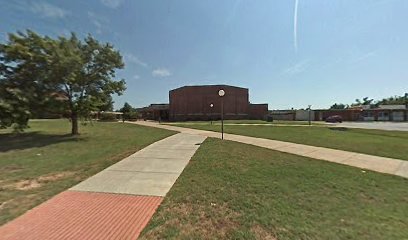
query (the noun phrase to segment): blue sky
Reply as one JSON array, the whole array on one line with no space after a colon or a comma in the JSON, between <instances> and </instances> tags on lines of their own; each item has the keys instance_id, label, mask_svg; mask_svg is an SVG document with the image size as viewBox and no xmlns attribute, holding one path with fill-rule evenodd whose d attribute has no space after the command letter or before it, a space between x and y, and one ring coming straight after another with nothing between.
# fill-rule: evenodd
<instances>
[{"instance_id":1,"label":"blue sky","mask_svg":"<svg viewBox=\"0 0 408 240\"><path fill-rule=\"evenodd\" d=\"M6 33L20 30L31 29L41 34L53 36L66 35L73 31L83 37L89 33L101 41L111 42L124 56L126 67L118 72L118 76L126 80L128 89L124 95L114 97L116 109L126 101L137 107L155 103L168 102L168 90L185 85L208 84L227 84L250 88L250 102L257 103L268 103L270 109L304 108L309 104L314 108L325 108L336 102L349 103L366 96L377 99L394 95L401 95L408 91L408 1L404 0L292 0L260 0L254 1L220 0L176 0L158 1L112 0L22 1L0 0L0 41L6 41Z\"/></svg>"}]
</instances>

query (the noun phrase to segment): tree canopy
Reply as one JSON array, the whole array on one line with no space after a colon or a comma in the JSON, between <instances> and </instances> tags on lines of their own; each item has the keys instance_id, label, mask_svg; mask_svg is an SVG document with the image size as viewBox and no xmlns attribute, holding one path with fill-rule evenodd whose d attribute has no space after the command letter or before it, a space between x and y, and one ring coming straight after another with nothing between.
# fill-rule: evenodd
<instances>
[{"instance_id":1,"label":"tree canopy","mask_svg":"<svg viewBox=\"0 0 408 240\"><path fill-rule=\"evenodd\" d=\"M346 105L341 103L337 104L339 103L337 103L333 104L330 108L331 109L335 109L340 110L348 108L348 105Z\"/></svg>"},{"instance_id":2,"label":"tree canopy","mask_svg":"<svg viewBox=\"0 0 408 240\"><path fill-rule=\"evenodd\" d=\"M382 99L383 100L378 101L378 104L383 105L398 105L407 104L408 96L408 94L405 95L407 96L394 96Z\"/></svg>"},{"instance_id":3,"label":"tree canopy","mask_svg":"<svg viewBox=\"0 0 408 240\"><path fill-rule=\"evenodd\" d=\"M406 95L400 96L393 96L379 100L370 99L369 97L365 97L362 99L356 99L355 102L350 105L351 106L371 105L371 106L388 105L401 105L408 104L408 93L404 94ZM349 108L349 105L347 105L340 103L335 103L329 108L332 109L345 109Z\"/></svg>"},{"instance_id":4,"label":"tree canopy","mask_svg":"<svg viewBox=\"0 0 408 240\"><path fill-rule=\"evenodd\" d=\"M135 109L127 102L125 102L124 105L120 110L120 112L127 113L129 113L135 111Z\"/></svg>"},{"instance_id":5,"label":"tree canopy","mask_svg":"<svg viewBox=\"0 0 408 240\"><path fill-rule=\"evenodd\" d=\"M131 106L128 102L125 102L123 106L119 111L123 113L123 116L122 116L124 120L136 119L139 118L139 114L135 108Z\"/></svg>"},{"instance_id":6,"label":"tree canopy","mask_svg":"<svg viewBox=\"0 0 408 240\"><path fill-rule=\"evenodd\" d=\"M0 45L0 93L8 92L0 95L0 110L1 118L9 116L5 121L1 121L3 126L9 126L14 123L25 127L30 113L30 109L40 106L50 109L61 109L70 117L72 124L72 134L78 134L78 120L89 116L90 112L102 108L111 108L112 101L111 94L121 95L125 89L125 80L116 80L116 70L124 67L122 56L110 43L101 43L89 35L82 41L73 33L67 38L62 36L55 39L46 36L42 36L29 30L25 33L9 34L8 42ZM19 108L15 108L16 103L21 103Z\"/></svg>"}]
</instances>

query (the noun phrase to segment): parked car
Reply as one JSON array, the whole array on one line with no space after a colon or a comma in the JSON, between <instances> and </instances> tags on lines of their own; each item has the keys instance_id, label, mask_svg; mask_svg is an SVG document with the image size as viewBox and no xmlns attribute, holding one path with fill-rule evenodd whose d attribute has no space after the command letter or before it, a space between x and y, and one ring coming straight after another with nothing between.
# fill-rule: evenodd
<instances>
[{"instance_id":1,"label":"parked car","mask_svg":"<svg viewBox=\"0 0 408 240\"><path fill-rule=\"evenodd\" d=\"M335 115L327 117L325 121L331 123L341 123L342 121L342 117L338 115Z\"/></svg>"}]
</instances>

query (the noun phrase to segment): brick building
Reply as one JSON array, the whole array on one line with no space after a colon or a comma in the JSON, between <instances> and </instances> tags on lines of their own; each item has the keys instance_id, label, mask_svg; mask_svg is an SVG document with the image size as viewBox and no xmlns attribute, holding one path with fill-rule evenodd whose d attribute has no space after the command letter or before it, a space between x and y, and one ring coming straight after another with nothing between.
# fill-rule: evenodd
<instances>
[{"instance_id":1,"label":"brick building","mask_svg":"<svg viewBox=\"0 0 408 240\"><path fill-rule=\"evenodd\" d=\"M224 85L205 85L201 86L185 86L169 91L169 121L176 121L201 120L215 120L221 118L221 100L223 100L224 108L224 119L265 119L268 113L268 104L251 104L249 101L249 92L247 88ZM221 97L217 94L220 89L225 90L225 96ZM213 104L212 108L209 106Z\"/></svg>"},{"instance_id":2,"label":"brick building","mask_svg":"<svg viewBox=\"0 0 408 240\"><path fill-rule=\"evenodd\" d=\"M362 105L362 106L340 110L331 110L333 109L325 110L315 110L314 112L315 114L314 119L320 121L325 120L328 116L338 115L342 117L343 121L408 121L408 107L405 105L382 105L376 106Z\"/></svg>"}]
</instances>

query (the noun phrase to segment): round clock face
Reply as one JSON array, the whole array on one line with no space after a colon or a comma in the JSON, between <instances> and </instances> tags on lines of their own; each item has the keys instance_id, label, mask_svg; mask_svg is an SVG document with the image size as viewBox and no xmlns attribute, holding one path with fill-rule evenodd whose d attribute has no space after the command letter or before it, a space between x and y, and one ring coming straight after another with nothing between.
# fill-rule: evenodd
<instances>
[{"instance_id":1,"label":"round clock face","mask_svg":"<svg viewBox=\"0 0 408 240\"><path fill-rule=\"evenodd\" d=\"M220 91L219 89L218 95L221 97L225 95L225 91L221 89Z\"/></svg>"}]
</instances>

